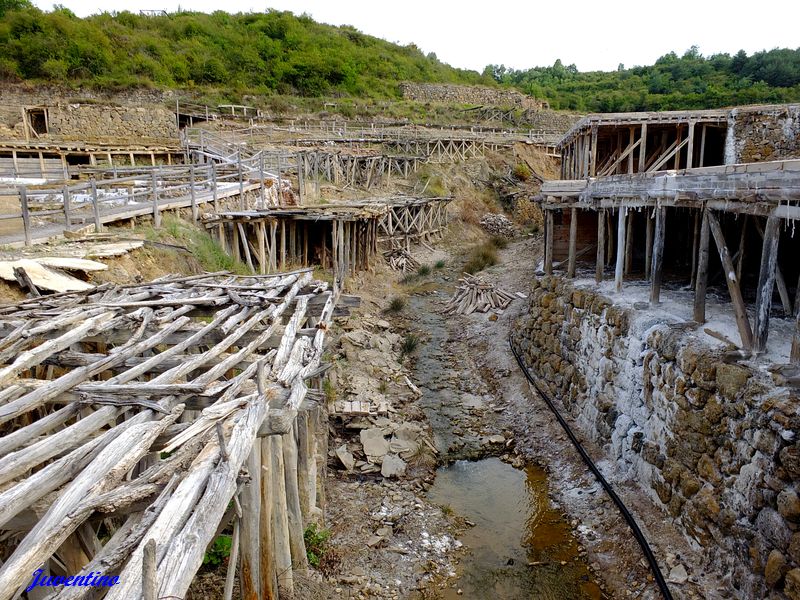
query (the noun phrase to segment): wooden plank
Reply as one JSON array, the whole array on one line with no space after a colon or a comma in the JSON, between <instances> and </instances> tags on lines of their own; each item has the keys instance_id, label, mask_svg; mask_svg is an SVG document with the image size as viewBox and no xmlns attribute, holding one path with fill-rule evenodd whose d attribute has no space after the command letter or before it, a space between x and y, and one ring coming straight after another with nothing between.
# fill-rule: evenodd
<instances>
[{"instance_id":1,"label":"wooden plank","mask_svg":"<svg viewBox=\"0 0 800 600\"><path fill-rule=\"evenodd\" d=\"M642 174L645 170L647 145L646 147L647 137L647 124L646 122L642 124L641 129L640 139L641 141L639 149L638 172Z\"/></svg>"},{"instance_id":2,"label":"wooden plank","mask_svg":"<svg viewBox=\"0 0 800 600\"><path fill-rule=\"evenodd\" d=\"M31 226L30 215L27 197L27 192L25 187L20 187L19 192L19 198L21 207L22 219L23 223L25 246L31 246Z\"/></svg>"},{"instance_id":3,"label":"wooden plank","mask_svg":"<svg viewBox=\"0 0 800 600\"><path fill-rule=\"evenodd\" d=\"M721 227L716 217L711 211L707 211L709 224L726 276L726 281L734 308L737 326L743 347L747 350L753 349L753 337L740 288L731 257L727 247Z\"/></svg>"},{"instance_id":4,"label":"wooden plank","mask_svg":"<svg viewBox=\"0 0 800 600\"><path fill-rule=\"evenodd\" d=\"M645 238L645 277L648 281L652 275L651 267L652 257L653 234L654 224L654 218L650 216L650 209L645 209L646 223Z\"/></svg>"},{"instance_id":5,"label":"wooden plank","mask_svg":"<svg viewBox=\"0 0 800 600\"><path fill-rule=\"evenodd\" d=\"M758 353L766 351L770 312L775 281L777 265L780 219L769 217L764 232L764 241L762 247L762 251L756 300L754 327L754 352Z\"/></svg>"},{"instance_id":6,"label":"wooden plank","mask_svg":"<svg viewBox=\"0 0 800 600\"><path fill-rule=\"evenodd\" d=\"M702 215L698 253L698 262L696 279L695 284L695 291L693 313L694 320L698 323L705 323L705 306L708 277L709 247L709 232L708 209L704 209Z\"/></svg>"},{"instance_id":7,"label":"wooden plank","mask_svg":"<svg viewBox=\"0 0 800 600\"><path fill-rule=\"evenodd\" d=\"M570 212L569 248L567 277L571 278L575 278L576 260L577 221L578 209L573 207Z\"/></svg>"},{"instance_id":8,"label":"wooden plank","mask_svg":"<svg viewBox=\"0 0 800 600\"><path fill-rule=\"evenodd\" d=\"M785 316L790 316L793 314L791 301L785 279L779 265L776 265L776 281ZM764 231L758 219L754 219L756 229L763 241L764 238ZM800 286L796 292L800 294Z\"/></svg>"}]
</instances>

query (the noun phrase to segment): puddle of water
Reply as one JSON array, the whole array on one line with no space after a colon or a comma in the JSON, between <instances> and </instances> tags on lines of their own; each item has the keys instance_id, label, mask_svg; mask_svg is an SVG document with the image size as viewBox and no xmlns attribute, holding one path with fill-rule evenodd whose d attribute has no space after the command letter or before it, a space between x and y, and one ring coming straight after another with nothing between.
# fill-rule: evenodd
<instances>
[{"instance_id":1,"label":"puddle of water","mask_svg":"<svg viewBox=\"0 0 800 600\"><path fill-rule=\"evenodd\" d=\"M471 551L462 561L459 578L441 596L447 600L459 598L503 600L531 599L550 600L603 600L607 598L593 579L587 565L578 555L577 543L562 515L548 505L546 474L534 465L520 471L494 457L474 462L459 461L438 470L435 482L429 492L429 499L436 504L451 507L456 513L475 524L459 538ZM456 589L462 589L463 595L458 596Z\"/></svg>"}]
</instances>

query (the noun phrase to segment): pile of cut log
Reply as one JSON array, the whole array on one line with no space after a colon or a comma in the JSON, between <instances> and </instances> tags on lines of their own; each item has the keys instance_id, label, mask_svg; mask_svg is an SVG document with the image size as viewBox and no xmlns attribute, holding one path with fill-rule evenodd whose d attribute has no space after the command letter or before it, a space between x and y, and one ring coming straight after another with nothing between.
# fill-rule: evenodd
<instances>
[{"instance_id":1,"label":"pile of cut log","mask_svg":"<svg viewBox=\"0 0 800 600\"><path fill-rule=\"evenodd\" d=\"M480 223L481 227L488 233L493 236L498 236L506 238L513 238L516 233L513 222L502 214L488 213L481 218Z\"/></svg>"},{"instance_id":2,"label":"pile of cut log","mask_svg":"<svg viewBox=\"0 0 800 600\"><path fill-rule=\"evenodd\" d=\"M420 264L408 251L402 248L394 248L384 253L384 256L391 269L405 273L415 272L419 268Z\"/></svg>"},{"instance_id":3,"label":"pile of cut log","mask_svg":"<svg viewBox=\"0 0 800 600\"><path fill-rule=\"evenodd\" d=\"M513 299L513 295L490 284L475 276L464 273L464 277L459 280L460 284L455 293L445 306L443 313L448 315L459 314L467 315L473 312L486 312L491 309L504 310Z\"/></svg>"}]
</instances>

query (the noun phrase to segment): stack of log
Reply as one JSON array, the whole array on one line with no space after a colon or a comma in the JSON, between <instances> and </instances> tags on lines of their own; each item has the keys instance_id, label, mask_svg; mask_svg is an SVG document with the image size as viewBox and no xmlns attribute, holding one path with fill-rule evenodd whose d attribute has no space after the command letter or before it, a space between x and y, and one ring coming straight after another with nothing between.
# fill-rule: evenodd
<instances>
[{"instance_id":1,"label":"stack of log","mask_svg":"<svg viewBox=\"0 0 800 600\"><path fill-rule=\"evenodd\" d=\"M384 256L391 269L405 273L416 272L420 265L420 263L406 250L402 248L394 248L384 253Z\"/></svg>"},{"instance_id":2,"label":"stack of log","mask_svg":"<svg viewBox=\"0 0 800 600\"><path fill-rule=\"evenodd\" d=\"M481 218L480 223L481 227L488 233L493 236L500 236L508 239L513 238L515 234L515 230L513 222L502 214L488 213Z\"/></svg>"},{"instance_id":3,"label":"stack of log","mask_svg":"<svg viewBox=\"0 0 800 600\"><path fill-rule=\"evenodd\" d=\"M460 284L455 293L445 306L443 313L448 315L459 314L467 315L476 312L486 312L491 309L502 310L506 308L513 299L513 295L490 284L475 276L465 273L463 278L459 279Z\"/></svg>"}]
</instances>

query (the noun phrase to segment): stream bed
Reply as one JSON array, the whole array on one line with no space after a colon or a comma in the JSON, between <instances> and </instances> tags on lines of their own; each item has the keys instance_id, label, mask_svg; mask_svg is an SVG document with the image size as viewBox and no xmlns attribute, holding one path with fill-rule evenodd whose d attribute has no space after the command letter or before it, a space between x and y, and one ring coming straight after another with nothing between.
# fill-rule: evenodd
<instances>
[{"instance_id":1,"label":"stream bed","mask_svg":"<svg viewBox=\"0 0 800 600\"><path fill-rule=\"evenodd\" d=\"M534 466L519 470L495 457L476 461L460 460L438 470L436 479L428 494L430 500L449 509L474 524L460 538L468 550L460 566L458 577L443 593L444 599L465 598L503 600L529 599L552 600L600 600L606 598L593 578L563 515L551 507L548 500L546 475L542 469Z\"/></svg>"}]
</instances>

